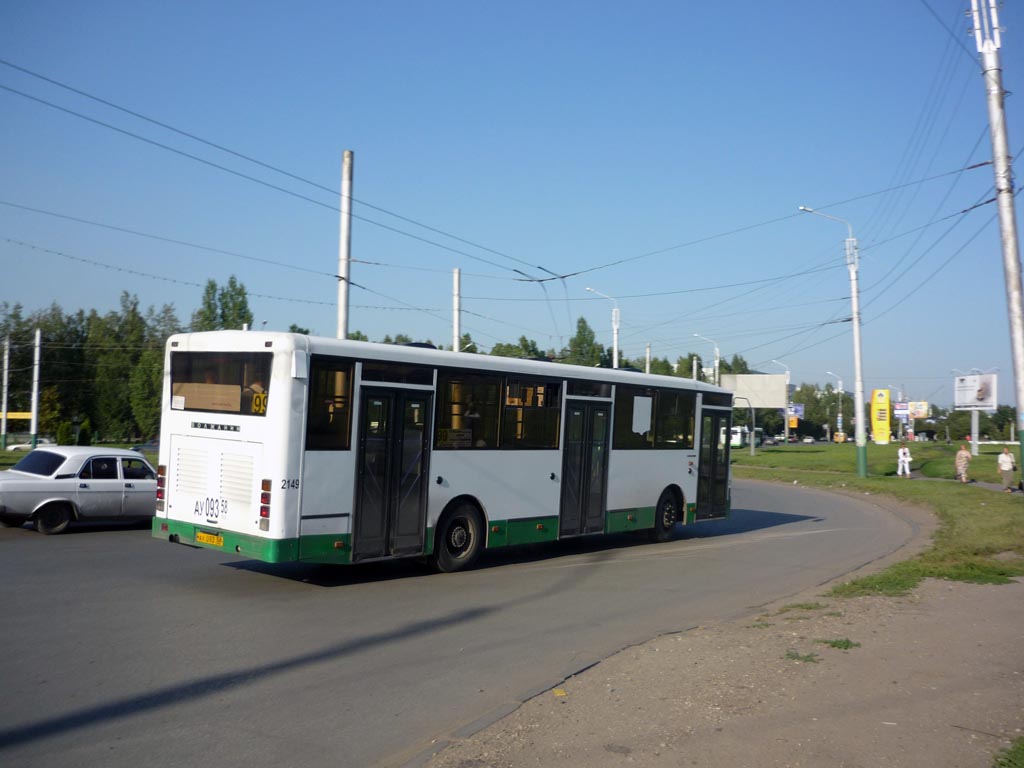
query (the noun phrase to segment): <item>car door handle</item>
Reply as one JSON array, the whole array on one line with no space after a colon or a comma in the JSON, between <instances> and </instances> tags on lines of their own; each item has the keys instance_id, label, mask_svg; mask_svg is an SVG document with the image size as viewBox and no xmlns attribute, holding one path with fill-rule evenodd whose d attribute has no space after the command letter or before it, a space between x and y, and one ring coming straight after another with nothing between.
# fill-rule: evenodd
<instances>
[{"instance_id":1,"label":"car door handle","mask_svg":"<svg viewBox=\"0 0 1024 768\"><path fill-rule=\"evenodd\" d=\"M126 483L125 486L125 488L134 488L134 484L130 483Z\"/></svg>"}]
</instances>

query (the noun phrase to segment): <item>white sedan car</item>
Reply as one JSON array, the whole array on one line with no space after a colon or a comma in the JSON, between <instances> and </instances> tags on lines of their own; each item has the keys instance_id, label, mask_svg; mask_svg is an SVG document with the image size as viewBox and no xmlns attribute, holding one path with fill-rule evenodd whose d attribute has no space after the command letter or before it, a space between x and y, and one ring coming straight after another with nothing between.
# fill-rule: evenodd
<instances>
[{"instance_id":1,"label":"white sedan car","mask_svg":"<svg viewBox=\"0 0 1024 768\"><path fill-rule=\"evenodd\" d=\"M0 526L18 526L30 521L40 533L55 534L64 531L72 521L86 519L111 519L120 520L150 517L154 514L156 491L156 473L143 456L136 452L122 449L76 446L47 446L30 452L9 470L0 471Z\"/></svg>"},{"instance_id":2,"label":"white sedan car","mask_svg":"<svg viewBox=\"0 0 1024 768\"><path fill-rule=\"evenodd\" d=\"M7 446L7 450L17 452L27 452L33 450L32 442L26 442ZM51 446L54 444L51 440L44 438L39 438L37 441L37 447L44 447Z\"/></svg>"}]
</instances>

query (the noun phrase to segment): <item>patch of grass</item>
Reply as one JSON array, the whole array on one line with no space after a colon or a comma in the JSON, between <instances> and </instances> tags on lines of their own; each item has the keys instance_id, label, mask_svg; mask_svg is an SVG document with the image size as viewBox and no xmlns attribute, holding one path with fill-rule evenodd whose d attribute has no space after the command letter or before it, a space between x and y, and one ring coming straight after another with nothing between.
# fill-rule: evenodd
<instances>
[{"instance_id":1,"label":"patch of grass","mask_svg":"<svg viewBox=\"0 0 1024 768\"><path fill-rule=\"evenodd\" d=\"M842 611L830 611L823 614L824 616L829 617L841 617L844 615Z\"/></svg>"},{"instance_id":2,"label":"patch of grass","mask_svg":"<svg viewBox=\"0 0 1024 768\"><path fill-rule=\"evenodd\" d=\"M810 611L823 609L828 607L828 605L820 603L814 602L812 603L797 603L785 605L776 611L776 615L780 615L789 611L798 610Z\"/></svg>"},{"instance_id":3,"label":"patch of grass","mask_svg":"<svg viewBox=\"0 0 1024 768\"><path fill-rule=\"evenodd\" d=\"M852 442L841 444L827 444L778 446L760 448L752 458L746 451L735 451L732 455L734 466L795 469L804 471L837 472L856 476L856 446ZM954 458L961 442L950 444L932 442L928 443L909 443L913 458L911 467L913 476L954 479ZM882 477L895 476L897 465L896 458L899 442L883 446L869 443L867 447L868 474L872 476ZM977 456L971 462L969 476L977 480L995 483L1000 482L996 460L1002 449L1002 445L981 445Z\"/></svg>"},{"instance_id":4,"label":"patch of grass","mask_svg":"<svg viewBox=\"0 0 1024 768\"><path fill-rule=\"evenodd\" d=\"M993 762L993 768L1024 768L1024 738L1019 738L1010 747L997 753Z\"/></svg>"},{"instance_id":5,"label":"patch of grass","mask_svg":"<svg viewBox=\"0 0 1024 768\"><path fill-rule=\"evenodd\" d=\"M817 663L820 661L820 657L816 653L802 654L794 650L788 650L786 653L784 658L788 660L792 660L807 663Z\"/></svg>"},{"instance_id":6,"label":"patch of grass","mask_svg":"<svg viewBox=\"0 0 1024 768\"><path fill-rule=\"evenodd\" d=\"M860 647L860 643L851 640L847 638L843 638L839 639L834 639L830 640L826 639L818 639L814 641L820 644L824 644L836 649L845 650Z\"/></svg>"},{"instance_id":7,"label":"patch of grass","mask_svg":"<svg viewBox=\"0 0 1024 768\"><path fill-rule=\"evenodd\" d=\"M766 628L773 626L773 624L769 622L755 622L754 624L748 625L749 628L753 628L757 629Z\"/></svg>"},{"instance_id":8,"label":"patch of grass","mask_svg":"<svg viewBox=\"0 0 1024 768\"><path fill-rule=\"evenodd\" d=\"M829 592L829 596L844 597L872 594L896 596L907 594L924 578L937 578L977 583L1006 584L1011 578L1024 575L1024 505L1018 495L1004 494L981 487L950 482L910 481L881 477L857 478L852 465L848 474L798 469L735 467L736 477L791 483L796 479L803 485L860 494L889 496L898 500L929 507L937 514L940 524L931 549L912 559L898 563L879 573L838 586ZM1004 553L1017 553L1018 559L1006 558ZM834 469L842 465L840 461L829 465Z\"/></svg>"}]
</instances>

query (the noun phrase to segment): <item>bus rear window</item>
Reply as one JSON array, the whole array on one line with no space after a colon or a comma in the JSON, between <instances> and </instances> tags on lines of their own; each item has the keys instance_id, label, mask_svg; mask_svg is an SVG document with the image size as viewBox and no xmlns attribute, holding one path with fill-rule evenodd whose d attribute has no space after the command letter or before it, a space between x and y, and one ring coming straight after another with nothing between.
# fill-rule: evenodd
<instances>
[{"instance_id":1,"label":"bus rear window","mask_svg":"<svg viewBox=\"0 0 1024 768\"><path fill-rule=\"evenodd\" d=\"M268 402L273 352L171 352L171 408L175 410L216 412L265 416Z\"/></svg>"}]
</instances>

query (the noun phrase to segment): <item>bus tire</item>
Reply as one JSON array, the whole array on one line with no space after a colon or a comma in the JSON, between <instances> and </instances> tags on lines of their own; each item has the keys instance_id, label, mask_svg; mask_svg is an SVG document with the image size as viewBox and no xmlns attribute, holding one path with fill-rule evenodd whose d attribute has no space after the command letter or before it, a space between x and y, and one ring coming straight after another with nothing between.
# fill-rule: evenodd
<instances>
[{"instance_id":1,"label":"bus tire","mask_svg":"<svg viewBox=\"0 0 1024 768\"><path fill-rule=\"evenodd\" d=\"M481 513L472 503L462 502L443 513L435 533L435 544L430 563L435 570L446 573L459 571L471 567L479 556L484 544L484 527Z\"/></svg>"},{"instance_id":2,"label":"bus tire","mask_svg":"<svg viewBox=\"0 0 1024 768\"><path fill-rule=\"evenodd\" d=\"M68 504L49 504L36 512L33 519L36 530L40 533L47 535L59 534L65 531L72 519L72 510Z\"/></svg>"},{"instance_id":3,"label":"bus tire","mask_svg":"<svg viewBox=\"0 0 1024 768\"><path fill-rule=\"evenodd\" d=\"M678 514L680 506L677 495L674 490L667 487L660 496L655 512L654 526L650 533L651 540L657 542L665 542L671 539L675 524L679 518Z\"/></svg>"}]
</instances>

